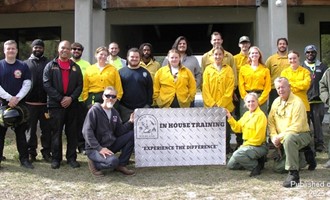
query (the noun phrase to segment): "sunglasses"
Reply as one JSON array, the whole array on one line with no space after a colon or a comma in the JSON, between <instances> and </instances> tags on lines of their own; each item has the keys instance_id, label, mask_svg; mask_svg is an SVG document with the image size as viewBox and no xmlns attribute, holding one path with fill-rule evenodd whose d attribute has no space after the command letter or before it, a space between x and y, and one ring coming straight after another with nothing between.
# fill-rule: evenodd
<instances>
[{"instance_id":1,"label":"sunglasses","mask_svg":"<svg viewBox=\"0 0 330 200\"><path fill-rule=\"evenodd\" d=\"M103 95L108 99L111 99L109 98L114 99L118 96L115 95L107 94Z\"/></svg>"},{"instance_id":2,"label":"sunglasses","mask_svg":"<svg viewBox=\"0 0 330 200\"><path fill-rule=\"evenodd\" d=\"M72 50L77 51L75 50L79 51L83 51L82 50L81 48L72 48Z\"/></svg>"},{"instance_id":3,"label":"sunglasses","mask_svg":"<svg viewBox=\"0 0 330 200\"><path fill-rule=\"evenodd\" d=\"M306 54L314 54L316 52L312 51L307 51Z\"/></svg>"}]
</instances>

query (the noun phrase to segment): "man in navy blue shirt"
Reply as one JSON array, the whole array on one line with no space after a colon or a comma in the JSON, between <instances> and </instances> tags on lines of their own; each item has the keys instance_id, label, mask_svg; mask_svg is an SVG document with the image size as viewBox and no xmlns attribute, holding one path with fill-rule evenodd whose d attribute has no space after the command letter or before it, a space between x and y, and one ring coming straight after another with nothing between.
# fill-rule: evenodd
<instances>
[{"instance_id":1,"label":"man in navy blue shirt","mask_svg":"<svg viewBox=\"0 0 330 200\"><path fill-rule=\"evenodd\" d=\"M29 91L31 87L31 76L30 71L28 67L25 63L21 61L16 59L17 53L18 53L17 44L14 40L9 40L4 43L4 49L5 59L0 60L0 97L2 102L2 106L7 106L11 108L20 106L21 107L25 106L24 104L24 100L22 101ZM28 125L25 119L24 123L16 124L14 128L16 139L17 147L19 154L19 159L23 167L32 169L34 168L28 158L28 147L26 139L25 131L27 130ZM3 154L5 135L8 127L0 126L0 157L2 158Z\"/></svg>"}]
</instances>

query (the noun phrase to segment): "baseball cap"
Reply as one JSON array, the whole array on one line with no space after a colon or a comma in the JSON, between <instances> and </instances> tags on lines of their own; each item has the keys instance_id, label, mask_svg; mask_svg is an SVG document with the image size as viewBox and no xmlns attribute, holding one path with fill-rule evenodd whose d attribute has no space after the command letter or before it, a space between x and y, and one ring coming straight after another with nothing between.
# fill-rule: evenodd
<instances>
[{"instance_id":1,"label":"baseball cap","mask_svg":"<svg viewBox=\"0 0 330 200\"><path fill-rule=\"evenodd\" d=\"M317 50L315 46L316 45L309 45L305 47L304 53L305 53L309 51L313 51L317 52Z\"/></svg>"},{"instance_id":2,"label":"baseball cap","mask_svg":"<svg viewBox=\"0 0 330 200\"><path fill-rule=\"evenodd\" d=\"M239 43L246 42L250 42L250 40L248 36L242 36L241 38L240 36Z\"/></svg>"}]
</instances>

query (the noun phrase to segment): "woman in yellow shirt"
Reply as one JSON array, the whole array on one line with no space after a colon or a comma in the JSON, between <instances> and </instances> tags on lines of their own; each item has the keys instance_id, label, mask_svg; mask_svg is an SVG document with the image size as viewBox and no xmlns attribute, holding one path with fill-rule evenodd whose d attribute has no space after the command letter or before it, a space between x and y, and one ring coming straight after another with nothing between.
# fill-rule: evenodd
<instances>
[{"instance_id":1,"label":"woman in yellow shirt","mask_svg":"<svg viewBox=\"0 0 330 200\"><path fill-rule=\"evenodd\" d=\"M113 86L117 91L117 99L120 100L123 94L123 91L119 74L117 70L113 65L107 64L108 50L106 47L98 47L95 53L95 57L97 61L96 63L87 68L84 76L83 85L82 98L85 102L88 107L90 107L96 102L103 103L102 95L105 88L109 86Z\"/></svg>"},{"instance_id":2,"label":"woman in yellow shirt","mask_svg":"<svg viewBox=\"0 0 330 200\"><path fill-rule=\"evenodd\" d=\"M262 59L262 54L259 48L254 46L249 49L249 64L244 65L240 68L238 84L240 94L242 99L244 99L248 92L254 92L258 94L258 100L260 107L262 111L267 112L267 102L268 98L271 88L271 82L270 73L269 69L264 66ZM243 100L241 106L241 113L245 113L246 109L244 109Z\"/></svg>"},{"instance_id":3,"label":"woman in yellow shirt","mask_svg":"<svg viewBox=\"0 0 330 200\"><path fill-rule=\"evenodd\" d=\"M228 110L227 111L228 122L234 132L238 133L242 133L243 140L243 144L235 151L230 159L227 164L227 167L234 170L243 168L251 171L250 176L260 175L261 171L264 166L264 157L268 151L266 144L266 138L267 120L266 116L259 106L258 98L258 94L252 92L247 94L244 99L245 105L248 109L241 118L237 121L233 118Z\"/></svg>"},{"instance_id":4,"label":"woman in yellow shirt","mask_svg":"<svg viewBox=\"0 0 330 200\"><path fill-rule=\"evenodd\" d=\"M310 74L309 70L308 70L300 65L299 58L299 53L298 53L294 51L289 51L288 58L290 65L291 66L285 69L281 72L281 77L284 77L288 79L290 84L291 91L300 98L303 102L305 106L307 113L309 113L310 109L310 107L308 99L307 92L310 86L311 80Z\"/></svg>"},{"instance_id":5,"label":"woman in yellow shirt","mask_svg":"<svg viewBox=\"0 0 330 200\"><path fill-rule=\"evenodd\" d=\"M231 67L225 64L223 66L222 61L224 57L224 49L220 46L215 48L213 53L214 59L214 63L207 66L203 74L203 78L202 93L203 98L204 106L208 108L211 107L220 107L228 109L231 113L234 109L233 98L234 84L235 80L233 71ZM230 139L231 135L229 126L227 123L226 130L226 152L229 153L232 151L230 147Z\"/></svg>"},{"instance_id":6,"label":"woman in yellow shirt","mask_svg":"<svg viewBox=\"0 0 330 200\"><path fill-rule=\"evenodd\" d=\"M160 68L155 74L154 83L154 93L153 98L156 105L161 108L165 107L178 108L185 108L190 107L191 102L194 101L195 96L196 92L196 82L192 73L190 70L181 64L179 51L175 49L171 49L168 54L168 58L169 64Z\"/></svg>"}]
</instances>

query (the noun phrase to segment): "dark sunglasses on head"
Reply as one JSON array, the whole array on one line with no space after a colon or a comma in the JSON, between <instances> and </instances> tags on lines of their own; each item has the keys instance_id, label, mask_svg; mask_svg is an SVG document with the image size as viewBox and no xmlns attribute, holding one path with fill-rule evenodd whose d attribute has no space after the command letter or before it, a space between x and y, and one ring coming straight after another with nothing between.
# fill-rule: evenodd
<instances>
[{"instance_id":1,"label":"dark sunglasses on head","mask_svg":"<svg viewBox=\"0 0 330 200\"><path fill-rule=\"evenodd\" d=\"M83 50L81 48L72 48L72 50L73 50L76 51L74 50L81 51Z\"/></svg>"},{"instance_id":2,"label":"dark sunglasses on head","mask_svg":"<svg viewBox=\"0 0 330 200\"><path fill-rule=\"evenodd\" d=\"M114 99L118 96L115 95L107 94L104 95L107 99L112 98L110 99Z\"/></svg>"}]
</instances>

